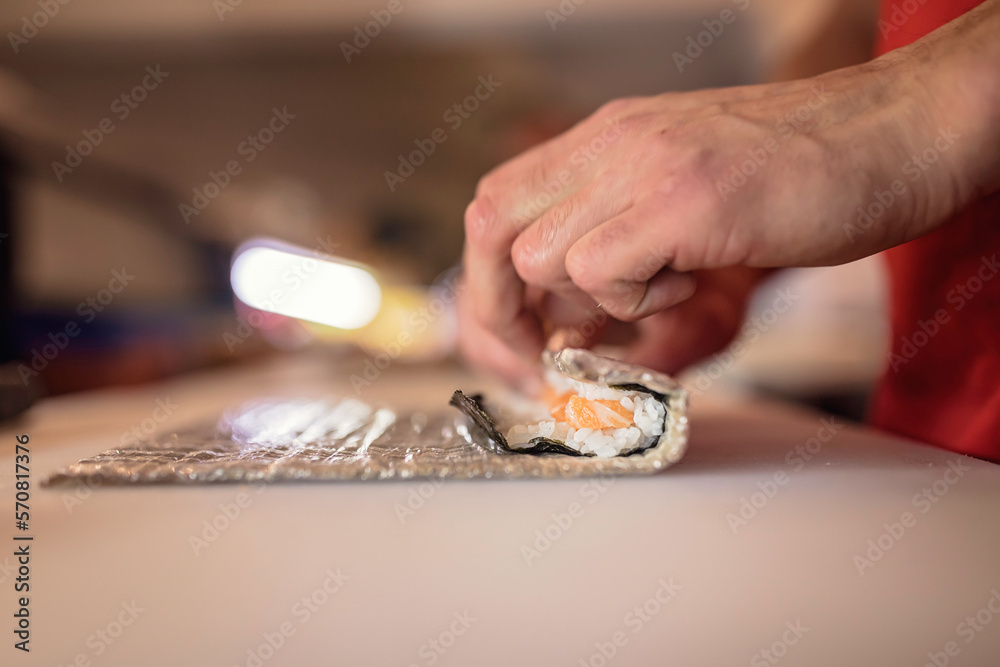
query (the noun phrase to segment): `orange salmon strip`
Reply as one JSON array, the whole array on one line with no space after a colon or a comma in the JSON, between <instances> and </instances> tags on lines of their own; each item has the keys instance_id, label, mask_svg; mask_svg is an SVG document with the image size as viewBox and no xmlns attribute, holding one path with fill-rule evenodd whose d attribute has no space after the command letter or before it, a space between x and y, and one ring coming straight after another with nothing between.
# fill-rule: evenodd
<instances>
[{"instance_id":1,"label":"orange salmon strip","mask_svg":"<svg viewBox=\"0 0 1000 667\"><path fill-rule=\"evenodd\" d=\"M576 430L584 428L593 429L616 428L615 429L630 427L633 423L632 414L618 402L611 400L605 400L589 401L579 396L572 396L568 401L565 407L565 421Z\"/></svg>"},{"instance_id":2,"label":"orange salmon strip","mask_svg":"<svg viewBox=\"0 0 1000 667\"><path fill-rule=\"evenodd\" d=\"M550 413L555 420L562 422L566 421L566 407L568 402L573 395L571 391L556 395L555 391L550 389L545 398L550 407Z\"/></svg>"}]
</instances>

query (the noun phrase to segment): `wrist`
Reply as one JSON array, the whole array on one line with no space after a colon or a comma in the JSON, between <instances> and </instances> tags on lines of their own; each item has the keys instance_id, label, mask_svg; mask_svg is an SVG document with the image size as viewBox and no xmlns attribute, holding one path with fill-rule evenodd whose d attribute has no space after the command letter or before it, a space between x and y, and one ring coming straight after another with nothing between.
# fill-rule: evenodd
<instances>
[{"instance_id":1,"label":"wrist","mask_svg":"<svg viewBox=\"0 0 1000 667\"><path fill-rule=\"evenodd\" d=\"M963 204L995 192L1000 186L1000 74L1000 40L996 40L989 54L986 50L958 48L948 53L932 66L927 85L939 115L939 122L953 126L963 136L953 153L952 167L955 177L964 187L968 199Z\"/></svg>"},{"instance_id":2,"label":"wrist","mask_svg":"<svg viewBox=\"0 0 1000 667\"><path fill-rule=\"evenodd\" d=\"M982 150L981 128L967 99L959 99L956 91L949 89L957 83L943 75L953 68L942 65L931 56L928 49L901 49L860 67L859 77L865 103L848 129L856 134L850 144L853 163L867 183L866 197L893 201L886 209L878 234L868 235L874 251L901 244L926 234L944 223L983 194L970 177L974 157Z\"/></svg>"},{"instance_id":3,"label":"wrist","mask_svg":"<svg viewBox=\"0 0 1000 667\"><path fill-rule=\"evenodd\" d=\"M921 67L898 51L865 64L824 75L838 102L821 132L823 142L836 148L831 158L839 164L843 200L851 202L848 214L854 219L856 209L868 214L863 237L849 236L851 251L847 254L862 256L904 243L928 232L948 218L957 208L959 199L948 154L953 150L955 139L934 108L934 98ZM861 246L855 245L856 238L864 238Z\"/></svg>"},{"instance_id":4,"label":"wrist","mask_svg":"<svg viewBox=\"0 0 1000 667\"><path fill-rule=\"evenodd\" d=\"M887 68L896 72L900 80L899 87L916 105L908 116L912 122L900 122L900 129L909 139L910 159L919 166L922 175L918 210L924 213L924 224L934 227L975 201L997 190L1000 185L1000 57L1000 40L995 39L1000 27L1000 0L991 1L911 45L886 56Z\"/></svg>"}]
</instances>

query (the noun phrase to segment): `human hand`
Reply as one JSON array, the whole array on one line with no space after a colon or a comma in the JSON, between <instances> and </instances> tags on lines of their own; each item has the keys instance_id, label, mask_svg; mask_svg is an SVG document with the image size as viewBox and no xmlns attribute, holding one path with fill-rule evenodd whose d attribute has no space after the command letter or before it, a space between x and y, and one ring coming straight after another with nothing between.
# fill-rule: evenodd
<instances>
[{"instance_id":1,"label":"human hand","mask_svg":"<svg viewBox=\"0 0 1000 667\"><path fill-rule=\"evenodd\" d=\"M730 268L695 272L697 288L692 296L679 304L632 323L617 322L599 308L581 309L552 296L535 303L535 307L557 332L554 336L559 345L588 348L598 344L618 347L623 360L673 375L728 346L740 331L749 300L755 288L770 271L741 267ZM498 376L529 394L535 394L542 385L537 364L523 358L476 320L468 303L462 303L469 293L464 289L459 292L460 347L464 357L481 370Z\"/></svg>"},{"instance_id":2,"label":"human hand","mask_svg":"<svg viewBox=\"0 0 1000 667\"><path fill-rule=\"evenodd\" d=\"M968 109L982 106L966 78L928 73L926 52L895 53L876 62L797 82L619 100L608 105L570 131L506 163L483 178L466 215L465 273L470 293L466 303L477 326L526 359L534 359L544 344L542 317L527 296L533 289L600 304L603 310L621 321L637 321L676 305L694 293L692 271L736 266L763 267L833 264L860 258L928 232L989 187L986 179L997 163L982 158L983 116Z\"/></svg>"}]
</instances>

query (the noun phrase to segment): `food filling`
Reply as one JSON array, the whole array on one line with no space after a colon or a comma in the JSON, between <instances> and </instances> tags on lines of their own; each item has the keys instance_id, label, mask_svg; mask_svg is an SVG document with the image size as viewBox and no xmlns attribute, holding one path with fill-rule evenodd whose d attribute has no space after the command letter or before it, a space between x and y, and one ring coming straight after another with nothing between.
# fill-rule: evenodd
<instances>
[{"instance_id":1,"label":"food filling","mask_svg":"<svg viewBox=\"0 0 1000 667\"><path fill-rule=\"evenodd\" d=\"M649 394L639 391L621 390L596 384L576 381L552 372L548 378L549 387L543 398L551 417L531 424L513 426L505 436L511 448L523 447L538 437L560 442L583 453L608 458L647 445L651 439L659 437L663 433L666 411L661 401Z\"/></svg>"}]
</instances>

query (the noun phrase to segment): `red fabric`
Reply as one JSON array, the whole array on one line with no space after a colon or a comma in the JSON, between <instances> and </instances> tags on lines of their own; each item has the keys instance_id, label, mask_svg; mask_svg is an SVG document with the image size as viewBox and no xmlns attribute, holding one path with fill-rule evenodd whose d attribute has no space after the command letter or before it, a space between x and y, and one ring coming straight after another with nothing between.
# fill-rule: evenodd
<instances>
[{"instance_id":1,"label":"red fabric","mask_svg":"<svg viewBox=\"0 0 1000 667\"><path fill-rule=\"evenodd\" d=\"M877 389L871 419L876 426L961 453L1000 462L1000 264L1000 194L985 199L933 233L883 253L890 273L892 348L889 363ZM878 54L909 44L980 4L978 0L884 0L880 16Z\"/></svg>"}]
</instances>

